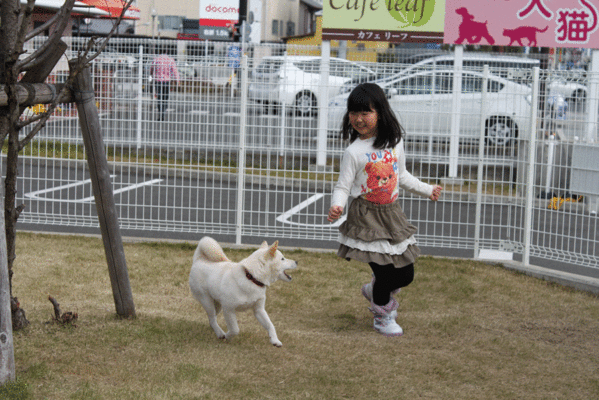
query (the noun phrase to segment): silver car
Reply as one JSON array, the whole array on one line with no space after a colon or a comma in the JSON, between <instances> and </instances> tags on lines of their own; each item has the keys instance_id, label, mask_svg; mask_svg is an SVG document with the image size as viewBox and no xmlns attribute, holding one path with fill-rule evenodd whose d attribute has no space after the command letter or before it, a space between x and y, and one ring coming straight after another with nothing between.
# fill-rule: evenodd
<instances>
[{"instance_id":1,"label":"silver car","mask_svg":"<svg viewBox=\"0 0 599 400\"><path fill-rule=\"evenodd\" d=\"M272 56L263 58L258 66L252 71L248 95L249 100L268 106L273 105L278 106L284 104L294 110L297 114L306 116L314 115L321 100L321 56ZM338 94L341 86L345 83L353 80L358 82L369 80L377 75L372 70L353 62L344 59L330 58L328 96L330 98ZM326 104L329 99L324 99Z\"/></svg>"}]
</instances>

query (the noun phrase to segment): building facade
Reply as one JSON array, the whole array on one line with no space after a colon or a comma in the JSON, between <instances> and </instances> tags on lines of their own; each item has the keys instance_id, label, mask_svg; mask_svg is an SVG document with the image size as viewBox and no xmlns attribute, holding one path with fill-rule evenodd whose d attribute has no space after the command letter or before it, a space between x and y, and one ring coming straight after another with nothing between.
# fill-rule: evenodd
<instances>
[{"instance_id":1,"label":"building facade","mask_svg":"<svg viewBox=\"0 0 599 400\"><path fill-rule=\"evenodd\" d=\"M283 43L285 37L309 34L315 30L315 13L322 9L322 0L247 0L248 24L249 28L246 32L249 41L256 43ZM218 7L220 0L179 0L175 1L157 0L136 0L133 4L140 9L141 18L135 22L135 34L158 38L197 38L199 33L200 8Z\"/></svg>"}]
</instances>

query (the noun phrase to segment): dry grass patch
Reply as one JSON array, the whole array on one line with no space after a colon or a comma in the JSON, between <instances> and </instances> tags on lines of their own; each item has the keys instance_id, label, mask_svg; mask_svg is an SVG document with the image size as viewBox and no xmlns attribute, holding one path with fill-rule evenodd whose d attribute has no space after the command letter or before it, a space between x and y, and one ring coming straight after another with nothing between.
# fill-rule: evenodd
<instances>
[{"instance_id":1,"label":"dry grass patch","mask_svg":"<svg viewBox=\"0 0 599 400\"><path fill-rule=\"evenodd\" d=\"M399 338L386 338L372 331L372 317L358 289L371 278L367 265L339 260L334 254L284 250L285 255L300 262L292 283L278 282L268 290L266 308L284 345L281 349L271 346L266 333L250 312L238 314L241 333L229 343L218 340L208 324L203 308L190 296L187 280L195 244L126 243L125 249L137 314L135 321L116 318L102 242L96 238L19 234L14 289L32 324L25 330L15 333L15 353L19 386L24 398L39 399L363 399L387 398L402 399L590 399L599 397L599 298L477 262L423 257L417 262L415 282L400 293L399 322L406 334ZM79 316L76 328L49 324L53 311L47 295L57 298L63 311L76 311ZM247 256L252 250L225 250L234 261Z\"/></svg>"}]
</instances>

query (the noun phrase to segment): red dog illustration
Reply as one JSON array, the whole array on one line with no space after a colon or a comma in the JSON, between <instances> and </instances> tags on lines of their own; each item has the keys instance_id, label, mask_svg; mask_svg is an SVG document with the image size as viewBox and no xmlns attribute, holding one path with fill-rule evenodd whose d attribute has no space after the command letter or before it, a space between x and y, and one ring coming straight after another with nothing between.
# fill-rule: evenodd
<instances>
[{"instance_id":1,"label":"red dog illustration","mask_svg":"<svg viewBox=\"0 0 599 400\"><path fill-rule=\"evenodd\" d=\"M484 37L490 45L496 43L489 33L487 27L487 21L483 22L474 21L474 16L470 14L464 6L460 8L456 9L456 13L462 17L462 21L459 27L459 36L455 43L457 44L461 44L466 40L470 44L475 44L481 41Z\"/></svg>"}]
</instances>

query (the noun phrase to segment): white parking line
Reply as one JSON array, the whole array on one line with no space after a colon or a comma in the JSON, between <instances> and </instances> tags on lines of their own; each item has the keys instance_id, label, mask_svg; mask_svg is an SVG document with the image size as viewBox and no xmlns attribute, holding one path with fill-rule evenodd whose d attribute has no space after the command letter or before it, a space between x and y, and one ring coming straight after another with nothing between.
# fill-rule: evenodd
<instances>
[{"instance_id":1,"label":"white parking line","mask_svg":"<svg viewBox=\"0 0 599 400\"><path fill-rule=\"evenodd\" d=\"M277 221L286 224L300 226L328 227L332 226L335 227L339 226L347 218L344 216L342 217L334 223L330 224L322 224L318 225L294 222L289 220L293 215L324 197L324 194L316 194L287 211L276 218Z\"/></svg>"},{"instance_id":2,"label":"white parking line","mask_svg":"<svg viewBox=\"0 0 599 400\"><path fill-rule=\"evenodd\" d=\"M61 186L48 189L41 190L33 192L27 193L23 196L36 199L42 199L42 198L38 196L38 195L69 188L83 185L89 183L91 183L91 179L86 180L78 182Z\"/></svg>"},{"instance_id":3,"label":"white parking line","mask_svg":"<svg viewBox=\"0 0 599 400\"><path fill-rule=\"evenodd\" d=\"M25 197L40 200L49 200L68 203L90 202L94 201L94 196L87 197L80 199L49 199L45 197L40 197L40 195L48 193L62 190L91 183L91 179L87 179L79 182L69 184L46 189L28 193L25 194ZM161 178L123 187L112 192L116 194L137 189L137 188L150 185L161 182ZM112 175L109 177L113 178L117 175Z\"/></svg>"}]
</instances>

